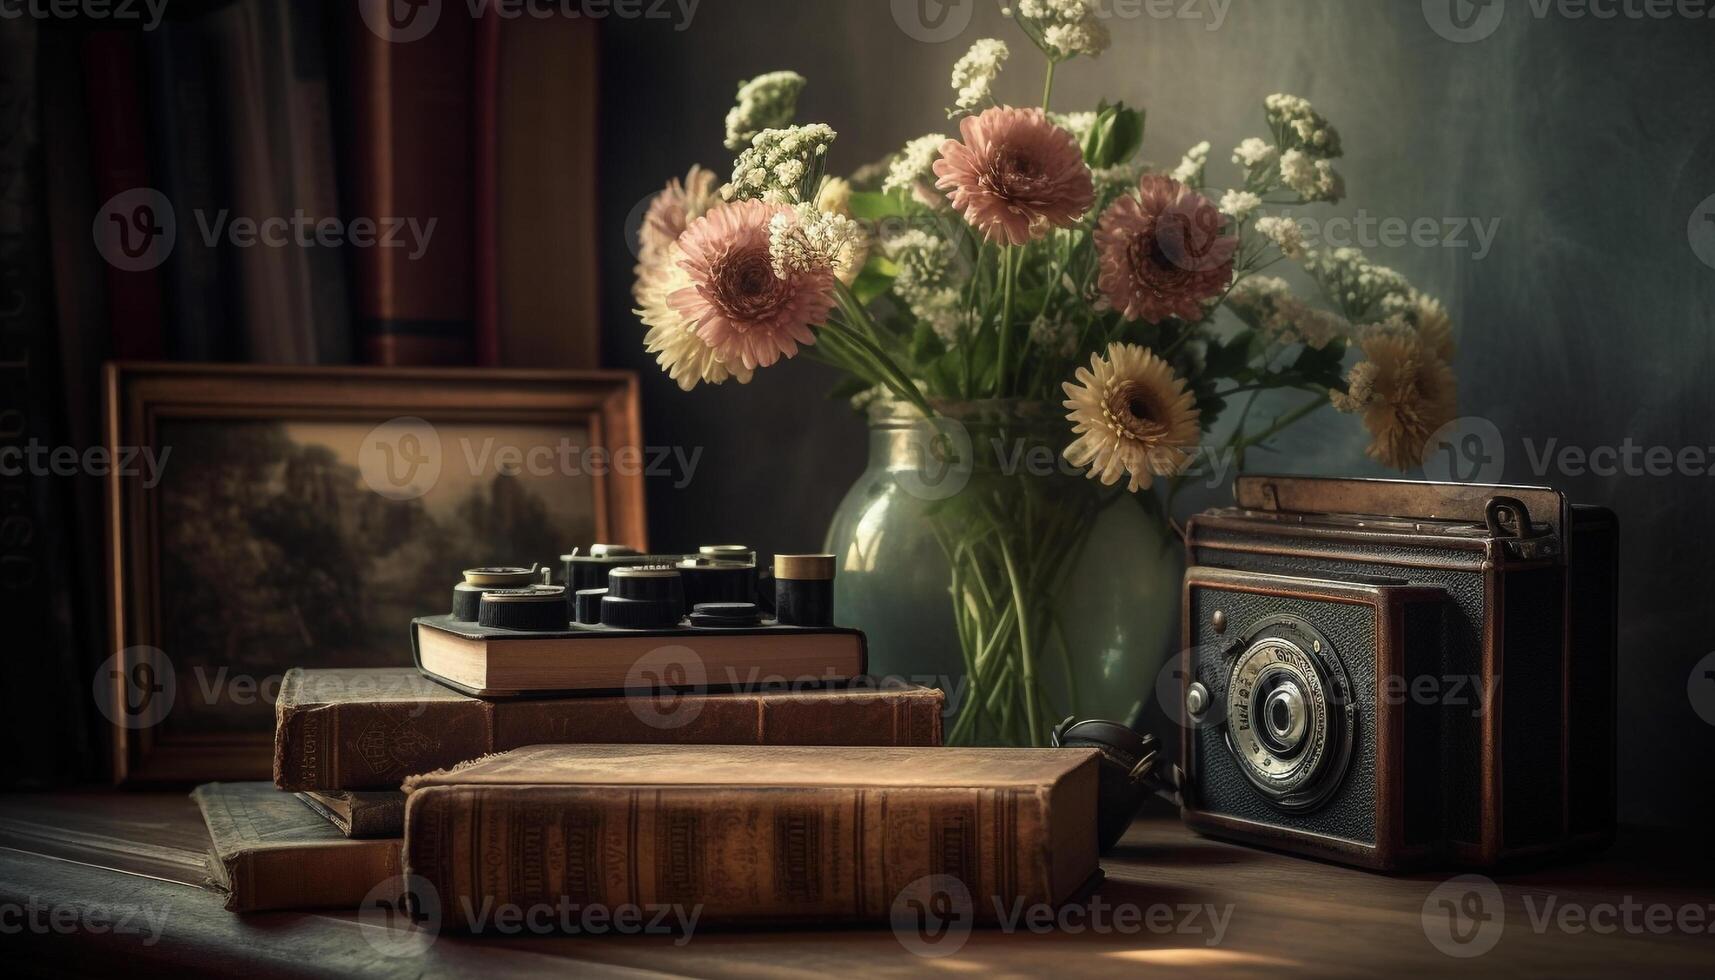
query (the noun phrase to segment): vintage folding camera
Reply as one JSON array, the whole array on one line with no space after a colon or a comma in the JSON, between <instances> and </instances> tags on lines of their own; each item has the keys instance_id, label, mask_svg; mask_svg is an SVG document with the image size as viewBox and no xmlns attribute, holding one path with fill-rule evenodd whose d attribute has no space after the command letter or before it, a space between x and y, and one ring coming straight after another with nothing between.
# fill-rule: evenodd
<instances>
[{"instance_id":1,"label":"vintage folding camera","mask_svg":"<svg viewBox=\"0 0 1715 980\"><path fill-rule=\"evenodd\" d=\"M1258 476L1236 481L1236 506L1198 514L1188 525L1181 691L1188 725L1182 755L1182 816L1198 832L1376 869L1435 864L1482 866L1609 842L1615 822L1616 517L1605 508L1573 505L1553 489L1374 480Z\"/></svg>"}]
</instances>

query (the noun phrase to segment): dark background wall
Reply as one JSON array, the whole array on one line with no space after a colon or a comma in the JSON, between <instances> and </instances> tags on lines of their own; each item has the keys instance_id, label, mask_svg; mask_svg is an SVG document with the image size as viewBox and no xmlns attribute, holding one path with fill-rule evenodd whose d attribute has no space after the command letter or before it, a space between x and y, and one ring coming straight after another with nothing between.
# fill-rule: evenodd
<instances>
[{"instance_id":1,"label":"dark background wall","mask_svg":"<svg viewBox=\"0 0 1715 980\"><path fill-rule=\"evenodd\" d=\"M1115 46L1097 61L1076 61L1059 72L1056 108L1087 108L1106 95L1150 110L1144 156L1168 168L1196 140L1211 140L1211 183L1231 176L1230 147L1262 130L1260 99L1279 90L1307 96L1344 133L1349 199L1328 214L1499 222L1491 248L1406 246L1372 251L1444 301L1458 323L1461 412L1493 423L1506 482L1557 485L1582 501L1610 504L1624 523L1621 648L1622 816L1633 822L1690 825L1709 789L1714 730L1692 707L1699 698L1715 722L1715 683L1692 669L1715 645L1706 608L1715 519L1708 468L1715 463L1715 332L1715 224L1704 220L1715 194L1715 103L1709 99L1715 20L1573 17L1520 0L1484 10L1486 38L1458 44L1438 34L1416 0L1233 0L1219 21L1213 0L1161 5L1202 16L1111 18ZM834 506L863 466L863 427L846 406L824 397L835 376L805 361L761 371L753 383L679 393L643 352L629 301L631 255L624 234L637 203L694 161L727 173L721 122L738 81L767 70L792 67L811 79L799 115L839 130L833 169L845 173L928 131L946 130L947 71L974 38L1004 37L1015 50L999 94L1022 104L1040 98L1040 61L990 3L966 0L947 9L970 26L943 44L914 40L884 0L704 0L688 30L675 32L662 21L609 21L604 48L603 209L605 360L643 373L647 440L704 450L689 487L651 480L648 497L655 546L681 549L714 537L747 541L766 551L817 549ZM1251 469L1382 476L1360 456L1365 439L1352 420L1322 412L1251 464ZM1535 464L1551 446L1698 448L1709 456L1698 473L1600 475L1577 466Z\"/></svg>"}]
</instances>

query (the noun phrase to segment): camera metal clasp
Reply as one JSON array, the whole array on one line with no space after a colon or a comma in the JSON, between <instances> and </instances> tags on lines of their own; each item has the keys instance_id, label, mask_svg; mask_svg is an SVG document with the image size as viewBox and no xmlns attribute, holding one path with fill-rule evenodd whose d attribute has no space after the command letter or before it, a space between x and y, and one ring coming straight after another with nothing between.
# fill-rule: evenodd
<instances>
[{"instance_id":1,"label":"camera metal clasp","mask_svg":"<svg viewBox=\"0 0 1715 980\"><path fill-rule=\"evenodd\" d=\"M1514 497L1497 495L1489 499L1485 507L1485 522L1489 534L1501 542L1509 556L1523 560L1555 557L1559 554L1558 540L1552 532L1533 523L1526 504Z\"/></svg>"}]
</instances>

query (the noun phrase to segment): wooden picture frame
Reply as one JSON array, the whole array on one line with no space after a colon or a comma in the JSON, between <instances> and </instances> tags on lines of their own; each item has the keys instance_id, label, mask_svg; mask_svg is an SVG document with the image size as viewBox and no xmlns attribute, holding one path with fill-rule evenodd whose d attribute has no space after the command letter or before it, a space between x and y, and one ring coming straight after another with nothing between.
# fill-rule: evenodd
<instances>
[{"instance_id":1,"label":"wooden picture frame","mask_svg":"<svg viewBox=\"0 0 1715 980\"><path fill-rule=\"evenodd\" d=\"M103 440L115 464L105 481L104 536L111 660L107 669L115 783L150 784L269 778L272 755L272 684L291 666L337 666L347 653L361 666L410 663L406 629L410 616L439 612L466 563L554 561L561 552L603 540L647 549L638 383L632 372L296 367L119 363L104 367ZM129 686L160 677L177 663L174 692L145 724L121 723L148 697ZM492 555L482 529L469 524L497 511L530 515L501 526L531 554ZM416 464L395 469L393 450L406 447L419 464L439 450L432 477ZM124 463L146 449L155 453L157 471ZM331 607L345 617L334 624L318 621ZM218 657L206 648L212 636L224 637ZM534 449L552 438L555 458ZM374 527L385 528L386 545L376 547Z\"/></svg>"}]
</instances>

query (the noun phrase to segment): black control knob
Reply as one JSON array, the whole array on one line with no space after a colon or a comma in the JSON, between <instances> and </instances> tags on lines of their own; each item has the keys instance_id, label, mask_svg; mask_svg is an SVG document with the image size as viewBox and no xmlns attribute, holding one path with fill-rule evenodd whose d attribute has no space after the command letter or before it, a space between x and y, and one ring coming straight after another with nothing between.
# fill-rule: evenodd
<instances>
[{"instance_id":1,"label":"black control knob","mask_svg":"<svg viewBox=\"0 0 1715 980\"><path fill-rule=\"evenodd\" d=\"M611 569L608 576L608 595L601 597L600 612L602 624L611 627L634 629L661 629L677 625L683 617L684 605L683 582L677 569L658 566L635 566Z\"/></svg>"},{"instance_id":2,"label":"black control knob","mask_svg":"<svg viewBox=\"0 0 1715 980\"><path fill-rule=\"evenodd\" d=\"M482 593L479 602L478 621L481 626L533 632L549 632L566 630L569 624L565 589L557 586L538 586L524 589L490 590Z\"/></svg>"},{"instance_id":3,"label":"black control knob","mask_svg":"<svg viewBox=\"0 0 1715 980\"><path fill-rule=\"evenodd\" d=\"M753 602L705 602L695 606L689 618L691 626L703 628L742 628L759 626L762 618L761 610Z\"/></svg>"}]
</instances>

